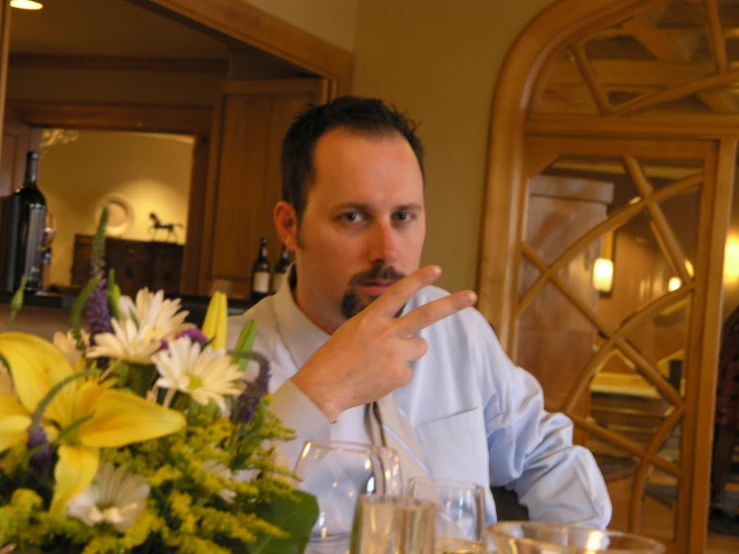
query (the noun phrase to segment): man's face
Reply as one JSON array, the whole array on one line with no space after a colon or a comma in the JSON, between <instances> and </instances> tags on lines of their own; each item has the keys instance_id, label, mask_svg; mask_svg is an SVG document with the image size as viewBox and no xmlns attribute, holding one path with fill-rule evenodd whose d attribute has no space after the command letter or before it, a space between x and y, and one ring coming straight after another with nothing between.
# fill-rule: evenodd
<instances>
[{"instance_id":1,"label":"man's face","mask_svg":"<svg viewBox=\"0 0 739 554\"><path fill-rule=\"evenodd\" d=\"M395 133L378 136L363 134L344 129L333 129L319 139L314 150L314 182L309 188L305 211L297 229L297 246L295 257L298 279L296 299L300 308L320 327L330 334L347 319L360 311L402 277L418 269L425 236L425 217L422 174L413 150L402 135Z\"/></svg>"}]
</instances>

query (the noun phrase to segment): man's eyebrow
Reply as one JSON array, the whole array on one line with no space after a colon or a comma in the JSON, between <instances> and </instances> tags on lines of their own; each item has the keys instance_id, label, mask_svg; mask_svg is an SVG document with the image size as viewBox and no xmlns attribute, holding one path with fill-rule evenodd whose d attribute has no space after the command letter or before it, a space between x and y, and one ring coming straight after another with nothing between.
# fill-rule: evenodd
<instances>
[{"instance_id":1,"label":"man's eyebrow","mask_svg":"<svg viewBox=\"0 0 739 554\"><path fill-rule=\"evenodd\" d=\"M373 211L373 209L371 205L359 202L347 202L333 206L330 210L336 212L350 209L369 213ZM421 211L423 208L421 204L417 203L400 204L392 209L393 212L404 211Z\"/></svg>"},{"instance_id":2,"label":"man's eyebrow","mask_svg":"<svg viewBox=\"0 0 739 554\"><path fill-rule=\"evenodd\" d=\"M415 203L412 203L408 204L404 204L397 207L394 211L420 211L423 209L421 204Z\"/></svg>"},{"instance_id":3,"label":"man's eyebrow","mask_svg":"<svg viewBox=\"0 0 739 554\"><path fill-rule=\"evenodd\" d=\"M338 204L332 207L332 211L341 211L351 209L359 211L364 211L366 212L371 211L370 205L366 204L354 202L348 202L344 203Z\"/></svg>"}]
</instances>

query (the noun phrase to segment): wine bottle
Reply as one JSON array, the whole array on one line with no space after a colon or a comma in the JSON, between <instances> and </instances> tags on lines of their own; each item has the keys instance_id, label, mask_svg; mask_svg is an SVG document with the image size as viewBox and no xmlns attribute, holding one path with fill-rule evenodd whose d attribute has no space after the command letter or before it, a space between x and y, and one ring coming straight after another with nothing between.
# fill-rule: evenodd
<instances>
[{"instance_id":1,"label":"wine bottle","mask_svg":"<svg viewBox=\"0 0 739 554\"><path fill-rule=\"evenodd\" d=\"M276 264L272 279L271 292L276 293L282 285L283 282L286 276L287 270L290 264L289 252L285 246L283 245L280 257Z\"/></svg>"},{"instance_id":2,"label":"wine bottle","mask_svg":"<svg viewBox=\"0 0 739 554\"><path fill-rule=\"evenodd\" d=\"M27 279L25 290L29 292L35 292L40 288L41 279L42 256L46 216L46 201L43 195L38 189L37 180L39 156L38 152L28 151L26 158L26 168L24 184L12 194L16 199L18 210L16 262L14 284L15 290L19 287L24 274Z\"/></svg>"},{"instance_id":3,"label":"wine bottle","mask_svg":"<svg viewBox=\"0 0 739 554\"><path fill-rule=\"evenodd\" d=\"M266 238L262 237L260 241L260 248L259 253L253 264L251 278L251 301L257 301L263 299L268 295L270 282L270 265L268 257L267 242Z\"/></svg>"}]
</instances>

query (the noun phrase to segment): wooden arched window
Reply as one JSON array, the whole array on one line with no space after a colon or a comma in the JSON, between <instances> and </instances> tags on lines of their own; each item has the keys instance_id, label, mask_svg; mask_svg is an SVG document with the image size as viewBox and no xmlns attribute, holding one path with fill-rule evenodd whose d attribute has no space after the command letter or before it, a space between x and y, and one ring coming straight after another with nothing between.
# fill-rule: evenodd
<instances>
[{"instance_id":1,"label":"wooden arched window","mask_svg":"<svg viewBox=\"0 0 739 554\"><path fill-rule=\"evenodd\" d=\"M713 415L723 282L724 248L728 232L739 130L739 3L727 0L561 0L540 14L519 37L502 70L494 102L479 276L480 308L493 324L507 353L541 381L549 409L566 412L575 422L575 440L593 450L607 480L615 508L612 527L661 538L675 552L701 552L705 544Z\"/></svg>"}]
</instances>

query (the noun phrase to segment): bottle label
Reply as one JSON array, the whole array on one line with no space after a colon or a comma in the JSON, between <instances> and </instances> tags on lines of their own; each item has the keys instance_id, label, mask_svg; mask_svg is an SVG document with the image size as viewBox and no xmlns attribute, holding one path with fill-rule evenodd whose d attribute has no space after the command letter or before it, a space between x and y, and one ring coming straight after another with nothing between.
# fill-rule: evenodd
<instances>
[{"instance_id":1,"label":"bottle label","mask_svg":"<svg viewBox=\"0 0 739 554\"><path fill-rule=\"evenodd\" d=\"M285 279L286 273L275 273L272 277L272 292L277 292L281 287Z\"/></svg>"},{"instance_id":2,"label":"bottle label","mask_svg":"<svg viewBox=\"0 0 739 554\"><path fill-rule=\"evenodd\" d=\"M268 293L269 291L270 273L266 272L256 272L253 274L252 291L259 293Z\"/></svg>"},{"instance_id":3,"label":"bottle label","mask_svg":"<svg viewBox=\"0 0 739 554\"><path fill-rule=\"evenodd\" d=\"M29 210L27 225L22 231L24 243L23 274L27 275L28 283L34 288L38 286L40 278L43 244L43 234L45 223L46 208L42 205L30 205Z\"/></svg>"}]
</instances>

